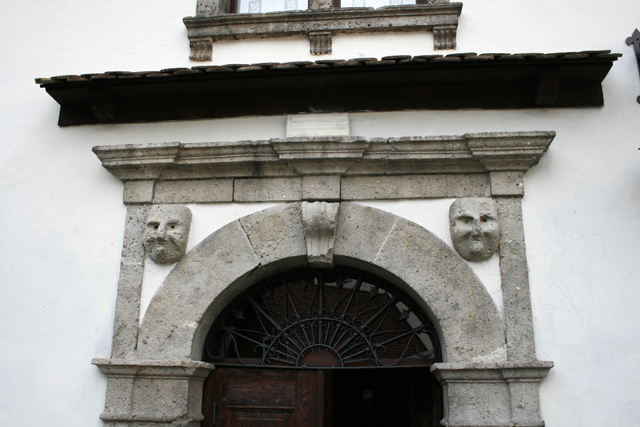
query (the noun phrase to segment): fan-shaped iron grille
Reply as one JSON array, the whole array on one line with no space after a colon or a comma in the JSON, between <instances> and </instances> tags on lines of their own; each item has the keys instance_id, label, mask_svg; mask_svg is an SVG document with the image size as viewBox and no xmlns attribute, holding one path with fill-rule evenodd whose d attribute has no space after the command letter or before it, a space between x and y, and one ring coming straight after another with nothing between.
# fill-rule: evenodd
<instances>
[{"instance_id":1,"label":"fan-shaped iron grille","mask_svg":"<svg viewBox=\"0 0 640 427\"><path fill-rule=\"evenodd\" d=\"M331 270L315 269L298 270L272 276L256 284L236 298L218 317L209 331L205 344L204 360L219 365L243 365L285 367L324 367L421 366L432 364L440 359L437 337L433 326L427 317L410 298L390 283L363 271L347 268L336 268Z\"/></svg>"}]
</instances>

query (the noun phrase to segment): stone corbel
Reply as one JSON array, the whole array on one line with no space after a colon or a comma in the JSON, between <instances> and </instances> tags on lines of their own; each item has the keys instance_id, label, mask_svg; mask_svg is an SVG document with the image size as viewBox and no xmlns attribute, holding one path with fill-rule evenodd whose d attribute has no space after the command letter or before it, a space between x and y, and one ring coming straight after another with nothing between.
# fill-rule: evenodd
<instances>
[{"instance_id":1,"label":"stone corbel","mask_svg":"<svg viewBox=\"0 0 640 427\"><path fill-rule=\"evenodd\" d=\"M332 36L331 32L325 31L318 32L309 32L310 48L310 53L313 55L321 55L328 54L332 52Z\"/></svg>"},{"instance_id":2,"label":"stone corbel","mask_svg":"<svg viewBox=\"0 0 640 427\"><path fill-rule=\"evenodd\" d=\"M302 217L306 243L307 247L307 254L310 265L316 268L332 268L334 264L333 254L338 216L339 208L339 203L315 202L302 202Z\"/></svg>"},{"instance_id":3,"label":"stone corbel","mask_svg":"<svg viewBox=\"0 0 640 427\"><path fill-rule=\"evenodd\" d=\"M434 49L437 50L456 49L456 45L457 25L448 25L446 26L437 26L433 28L434 45Z\"/></svg>"},{"instance_id":4,"label":"stone corbel","mask_svg":"<svg viewBox=\"0 0 640 427\"><path fill-rule=\"evenodd\" d=\"M209 61L212 59L213 41L212 37L189 37L190 49L190 60L195 61Z\"/></svg>"}]
</instances>

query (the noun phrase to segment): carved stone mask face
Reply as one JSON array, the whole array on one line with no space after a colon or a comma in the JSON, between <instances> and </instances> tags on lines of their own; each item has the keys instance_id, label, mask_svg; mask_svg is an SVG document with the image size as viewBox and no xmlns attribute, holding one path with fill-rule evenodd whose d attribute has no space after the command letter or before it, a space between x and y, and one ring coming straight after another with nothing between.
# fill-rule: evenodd
<instances>
[{"instance_id":1,"label":"carved stone mask face","mask_svg":"<svg viewBox=\"0 0 640 427\"><path fill-rule=\"evenodd\" d=\"M187 208L183 206L154 206L149 210L144 237L144 246L147 253L154 262L161 264L165 264L177 262L185 254L192 216L191 211Z\"/></svg>"},{"instance_id":2,"label":"carved stone mask face","mask_svg":"<svg viewBox=\"0 0 640 427\"><path fill-rule=\"evenodd\" d=\"M469 198L467 199L458 199L451 205L449 214L450 222L450 232L454 247L463 258L469 261L480 261L490 259L498 248L500 237L500 229L496 204L493 199L485 198Z\"/></svg>"}]
</instances>

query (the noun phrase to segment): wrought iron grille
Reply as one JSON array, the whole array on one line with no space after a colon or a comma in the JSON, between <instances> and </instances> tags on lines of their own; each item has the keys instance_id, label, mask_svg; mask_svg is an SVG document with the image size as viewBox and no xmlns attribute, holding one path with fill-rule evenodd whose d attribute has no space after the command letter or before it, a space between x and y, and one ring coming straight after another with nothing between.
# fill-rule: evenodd
<instances>
[{"instance_id":1,"label":"wrought iron grille","mask_svg":"<svg viewBox=\"0 0 640 427\"><path fill-rule=\"evenodd\" d=\"M427 316L410 298L391 283L363 271L347 268L336 268L331 270L313 269L298 270L270 277L256 284L236 298L219 316L212 326L205 341L204 360L219 365L243 365L285 367L324 367L422 366L434 363L440 359L437 335Z\"/></svg>"}]
</instances>

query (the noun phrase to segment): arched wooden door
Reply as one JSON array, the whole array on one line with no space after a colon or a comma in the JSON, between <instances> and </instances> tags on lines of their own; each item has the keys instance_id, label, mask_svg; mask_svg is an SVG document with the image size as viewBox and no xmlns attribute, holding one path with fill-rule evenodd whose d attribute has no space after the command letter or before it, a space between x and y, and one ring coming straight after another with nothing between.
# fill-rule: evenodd
<instances>
[{"instance_id":1,"label":"arched wooden door","mask_svg":"<svg viewBox=\"0 0 640 427\"><path fill-rule=\"evenodd\" d=\"M205 383L203 401L204 427L332 427L435 426L441 415L441 395L438 385L429 372L429 366L440 360L437 336L427 316L410 298L389 282L363 271L347 268L337 268L329 270L311 269L297 270L270 277L256 284L236 298L217 318L210 330L205 345L204 360L217 366Z\"/></svg>"}]
</instances>

